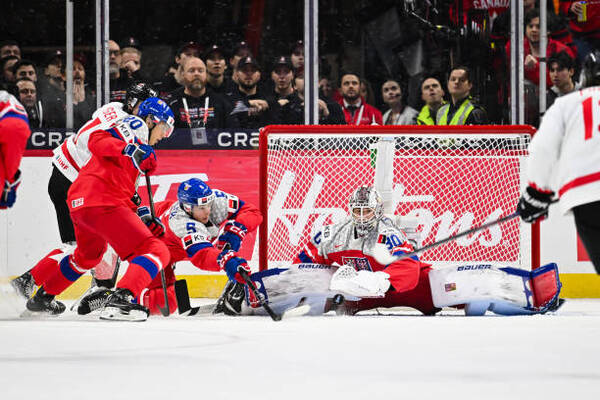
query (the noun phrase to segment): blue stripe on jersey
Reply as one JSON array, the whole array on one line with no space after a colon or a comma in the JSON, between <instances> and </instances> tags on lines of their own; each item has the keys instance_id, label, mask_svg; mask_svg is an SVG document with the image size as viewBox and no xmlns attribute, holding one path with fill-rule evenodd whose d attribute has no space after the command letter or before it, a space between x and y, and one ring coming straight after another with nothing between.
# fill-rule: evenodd
<instances>
[{"instance_id":1,"label":"blue stripe on jersey","mask_svg":"<svg viewBox=\"0 0 600 400\"><path fill-rule=\"evenodd\" d=\"M208 242L203 242L205 243L198 243L194 244L186 249L186 254L187 252L188 257L192 257L199 251L208 247L212 247L212 244Z\"/></svg>"},{"instance_id":2,"label":"blue stripe on jersey","mask_svg":"<svg viewBox=\"0 0 600 400\"><path fill-rule=\"evenodd\" d=\"M305 251L302 251L298 256L301 262L306 263L314 263L314 260L313 260L307 255Z\"/></svg>"},{"instance_id":3,"label":"blue stripe on jersey","mask_svg":"<svg viewBox=\"0 0 600 400\"><path fill-rule=\"evenodd\" d=\"M245 203L241 200L238 199L238 209L228 217L228 219L232 219L236 218L238 214L240 209L242 208Z\"/></svg>"},{"instance_id":4,"label":"blue stripe on jersey","mask_svg":"<svg viewBox=\"0 0 600 400\"><path fill-rule=\"evenodd\" d=\"M159 270L157 266L151 260L146 257L142 256L138 256L138 257L133 258L130 263L132 264L136 264L138 265L148 272L148 273L153 280L156 275L157 275Z\"/></svg>"},{"instance_id":5,"label":"blue stripe on jersey","mask_svg":"<svg viewBox=\"0 0 600 400\"><path fill-rule=\"evenodd\" d=\"M406 254L405 252L399 250L391 254L394 256L400 256ZM419 261L418 255L414 255L408 258L412 259L416 261Z\"/></svg>"},{"instance_id":6,"label":"blue stripe on jersey","mask_svg":"<svg viewBox=\"0 0 600 400\"><path fill-rule=\"evenodd\" d=\"M120 140L124 141L124 140L120 133L114 128L112 128L105 130L108 132L114 137Z\"/></svg>"},{"instance_id":7,"label":"blue stripe on jersey","mask_svg":"<svg viewBox=\"0 0 600 400\"><path fill-rule=\"evenodd\" d=\"M67 255L69 256L66 256L60 261L59 266L61 272L63 276L67 279L72 282L74 282L84 273L81 273L75 270L71 267L70 262L71 255Z\"/></svg>"},{"instance_id":8,"label":"blue stripe on jersey","mask_svg":"<svg viewBox=\"0 0 600 400\"><path fill-rule=\"evenodd\" d=\"M4 120L6 118L17 118L22 120L29 124L29 121L27 115L25 115L18 113L14 111L10 111L8 112L0 118L0 120Z\"/></svg>"}]
</instances>

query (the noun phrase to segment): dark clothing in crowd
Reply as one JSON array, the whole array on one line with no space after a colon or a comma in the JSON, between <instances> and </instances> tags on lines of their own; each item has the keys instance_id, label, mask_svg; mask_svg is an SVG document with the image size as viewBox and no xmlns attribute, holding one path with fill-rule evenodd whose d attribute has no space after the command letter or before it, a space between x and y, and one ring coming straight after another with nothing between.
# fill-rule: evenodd
<instances>
[{"instance_id":1,"label":"dark clothing in crowd","mask_svg":"<svg viewBox=\"0 0 600 400\"><path fill-rule=\"evenodd\" d=\"M220 95L208 90L203 96L195 97L185 94L183 86L171 94L168 103L172 110L175 116L175 128L195 128L199 127L212 128L238 128L239 124L236 117L231 115L231 108L227 101Z\"/></svg>"},{"instance_id":2,"label":"dark clothing in crowd","mask_svg":"<svg viewBox=\"0 0 600 400\"><path fill-rule=\"evenodd\" d=\"M230 103L233 107L232 113L237 116L240 124L240 128L247 129L257 129L272 124L279 124L277 104L276 100L268 97L259 92L252 95L247 95L239 91L239 88L235 88L232 94L227 97ZM266 100L270 107L267 110L255 115L249 115L248 111L250 107L249 100Z\"/></svg>"}]
</instances>

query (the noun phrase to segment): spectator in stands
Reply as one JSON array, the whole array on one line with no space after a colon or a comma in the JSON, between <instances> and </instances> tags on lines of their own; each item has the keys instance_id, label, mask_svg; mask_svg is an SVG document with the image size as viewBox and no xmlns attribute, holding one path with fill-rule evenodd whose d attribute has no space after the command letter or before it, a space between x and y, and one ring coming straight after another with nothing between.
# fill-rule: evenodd
<instances>
[{"instance_id":1,"label":"spectator in stands","mask_svg":"<svg viewBox=\"0 0 600 400\"><path fill-rule=\"evenodd\" d=\"M231 78L234 83L237 83L236 78L237 80L237 75L235 72L239 59L245 58L249 56L253 56L251 49L245 41L241 41L236 44L229 60L230 70Z\"/></svg>"},{"instance_id":2,"label":"spectator in stands","mask_svg":"<svg viewBox=\"0 0 600 400\"><path fill-rule=\"evenodd\" d=\"M385 80L381 88L381 92L383 101L389 108L383 115L383 125L411 125L416 124L416 118L418 114L417 110L405 104L403 98L403 94L400 83L395 79L390 78Z\"/></svg>"},{"instance_id":3,"label":"spectator in stands","mask_svg":"<svg viewBox=\"0 0 600 400\"><path fill-rule=\"evenodd\" d=\"M297 40L293 45L291 51L290 59L294 69L294 74L297 76L304 76L304 44L302 40Z\"/></svg>"},{"instance_id":4,"label":"spectator in stands","mask_svg":"<svg viewBox=\"0 0 600 400\"><path fill-rule=\"evenodd\" d=\"M271 74L271 78L274 84L273 95L277 102L276 107L279 114L279 119L282 124L303 124L304 120L304 109L302 105L303 102L294 87L294 78L293 67L290 58L285 56L280 56L275 60Z\"/></svg>"},{"instance_id":5,"label":"spectator in stands","mask_svg":"<svg viewBox=\"0 0 600 400\"><path fill-rule=\"evenodd\" d=\"M550 57L548 61L548 68L553 86L547 91L547 96L546 107L549 108L557 98L581 88L580 82L576 84L573 80L573 76L575 72L575 60L565 52L560 52Z\"/></svg>"},{"instance_id":6,"label":"spectator in stands","mask_svg":"<svg viewBox=\"0 0 600 400\"><path fill-rule=\"evenodd\" d=\"M202 51L202 47L193 41L188 41L179 47L176 52L174 60L175 62L164 75L162 80L154 83L154 85L159 92L159 96L167 100L167 103L170 99L170 93L182 87L182 78L183 70L181 66L184 60L188 57L195 57L200 58ZM169 73L170 68L175 68L174 74Z\"/></svg>"},{"instance_id":7,"label":"spectator in stands","mask_svg":"<svg viewBox=\"0 0 600 400\"><path fill-rule=\"evenodd\" d=\"M318 106L319 110L319 124L324 125L345 125L346 123L343 110L340 105L331 98L327 98L319 94ZM302 107L304 107L304 76L297 76L294 80L297 93L302 102Z\"/></svg>"},{"instance_id":8,"label":"spectator in stands","mask_svg":"<svg viewBox=\"0 0 600 400\"><path fill-rule=\"evenodd\" d=\"M16 92L16 96L17 98L25 108L27 112L29 121L29 125L31 129L43 127L43 109L41 101L37 99L37 92L36 85L30 78L20 78L15 82Z\"/></svg>"},{"instance_id":9,"label":"spectator in stands","mask_svg":"<svg viewBox=\"0 0 600 400\"><path fill-rule=\"evenodd\" d=\"M18 43L16 41L12 40L8 40L0 42L0 58L2 58L10 56L14 56L18 58L19 59L21 59L21 50Z\"/></svg>"},{"instance_id":10,"label":"spectator in stands","mask_svg":"<svg viewBox=\"0 0 600 400\"><path fill-rule=\"evenodd\" d=\"M363 125L382 124L382 117L381 112L371 105L364 102L360 95L360 78L358 74L354 73L344 73L340 80L340 91L342 96L341 105L344 112L346 123L350 125Z\"/></svg>"},{"instance_id":11,"label":"spectator in stands","mask_svg":"<svg viewBox=\"0 0 600 400\"><path fill-rule=\"evenodd\" d=\"M232 113L238 117L241 127L245 129L256 129L271 124L278 123L277 114L275 108L275 100L266 95L259 90L258 86L261 76L260 66L252 55L239 60L236 69L234 73L235 79L238 83L237 87L234 91L228 98L233 107Z\"/></svg>"},{"instance_id":12,"label":"spectator in stands","mask_svg":"<svg viewBox=\"0 0 600 400\"><path fill-rule=\"evenodd\" d=\"M141 62L142 52L134 47L125 47L121 49L121 70L126 71L127 75L130 80L139 81L144 80L141 73Z\"/></svg>"},{"instance_id":13,"label":"spectator in stands","mask_svg":"<svg viewBox=\"0 0 600 400\"><path fill-rule=\"evenodd\" d=\"M95 97L85 82L86 75L85 70L85 57L80 54L75 54L73 61L73 130L76 131L86 122L90 119L92 114L96 108L96 101ZM47 126L57 128L61 128L66 126L66 97L64 91L61 96L60 101L44 103L45 107L44 112L44 118L47 122ZM62 79L66 81L66 63L64 63L61 68Z\"/></svg>"},{"instance_id":14,"label":"spectator in stands","mask_svg":"<svg viewBox=\"0 0 600 400\"><path fill-rule=\"evenodd\" d=\"M319 90L320 96L323 96L324 98L331 99L333 98L333 86L329 77L325 76L322 76L319 80Z\"/></svg>"},{"instance_id":15,"label":"spectator in stands","mask_svg":"<svg viewBox=\"0 0 600 400\"><path fill-rule=\"evenodd\" d=\"M37 73L35 68L35 64L32 61L24 59L20 59L17 63L14 64L12 68L15 79L24 78L30 78L33 82L37 82Z\"/></svg>"},{"instance_id":16,"label":"spectator in stands","mask_svg":"<svg viewBox=\"0 0 600 400\"><path fill-rule=\"evenodd\" d=\"M561 0L559 6L561 13L569 18L569 28L574 37L574 41L577 47L577 62L581 65L588 54L595 49L600 49L600 2L596 1L567 1Z\"/></svg>"},{"instance_id":17,"label":"spectator in stands","mask_svg":"<svg viewBox=\"0 0 600 400\"><path fill-rule=\"evenodd\" d=\"M0 66L2 73L0 81L0 89L8 90L15 81L15 77L13 71L13 67L19 60L19 58L15 56L8 56L0 58Z\"/></svg>"},{"instance_id":18,"label":"spectator in stands","mask_svg":"<svg viewBox=\"0 0 600 400\"><path fill-rule=\"evenodd\" d=\"M443 97L445 93L440 82L436 77L430 76L426 76L421 85L421 97L425 104L421 109L417 117L417 125L435 125L437 112L443 104L445 104Z\"/></svg>"},{"instance_id":19,"label":"spectator in stands","mask_svg":"<svg viewBox=\"0 0 600 400\"><path fill-rule=\"evenodd\" d=\"M214 44L204 53L204 60L207 70L207 88L208 88L215 93L225 95L233 92L235 86L230 78L225 77L225 72L228 68L227 65L225 53L221 47L215 44Z\"/></svg>"},{"instance_id":20,"label":"spectator in stands","mask_svg":"<svg viewBox=\"0 0 600 400\"><path fill-rule=\"evenodd\" d=\"M367 79L361 78L360 83L360 95L362 98L366 103L374 106L375 104L375 94L371 84Z\"/></svg>"},{"instance_id":21,"label":"spectator in stands","mask_svg":"<svg viewBox=\"0 0 600 400\"><path fill-rule=\"evenodd\" d=\"M237 120L231 116L231 108L225 99L219 95L207 90L207 70L203 61L199 57L188 56L182 62L183 73L182 78L183 87L174 91L169 101L169 105L175 116L175 127L180 128L234 128L238 127Z\"/></svg>"},{"instance_id":22,"label":"spectator in stands","mask_svg":"<svg viewBox=\"0 0 600 400\"><path fill-rule=\"evenodd\" d=\"M436 117L436 125L484 125L488 123L487 114L483 108L473 102L470 93L473 85L471 79L469 67L460 66L451 70L450 76L447 84L450 97L450 102L441 106L437 112Z\"/></svg>"},{"instance_id":23,"label":"spectator in stands","mask_svg":"<svg viewBox=\"0 0 600 400\"><path fill-rule=\"evenodd\" d=\"M527 12L524 19L525 27L524 54L525 78L533 83L534 85L539 86L539 65L540 51L539 47L540 35L540 24L539 11L537 8ZM550 57L555 54L561 51L566 51L570 56L574 58L572 50L565 45L548 37L546 57ZM510 40L506 45L507 65L510 65ZM546 79L548 88L552 85L548 73Z\"/></svg>"}]
</instances>

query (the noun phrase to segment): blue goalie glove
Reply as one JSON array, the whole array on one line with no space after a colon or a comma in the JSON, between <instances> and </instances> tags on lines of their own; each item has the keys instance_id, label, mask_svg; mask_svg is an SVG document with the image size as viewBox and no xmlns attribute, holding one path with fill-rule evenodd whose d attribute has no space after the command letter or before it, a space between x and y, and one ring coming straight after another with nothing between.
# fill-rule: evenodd
<instances>
[{"instance_id":1,"label":"blue goalie glove","mask_svg":"<svg viewBox=\"0 0 600 400\"><path fill-rule=\"evenodd\" d=\"M225 248L225 245L229 243L230 247L233 251L239 251L242 242L247 232L247 228L242 224L236 221L228 221L224 226L223 233L219 236L217 244L217 248L221 249Z\"/></svg>"}]
</instances>

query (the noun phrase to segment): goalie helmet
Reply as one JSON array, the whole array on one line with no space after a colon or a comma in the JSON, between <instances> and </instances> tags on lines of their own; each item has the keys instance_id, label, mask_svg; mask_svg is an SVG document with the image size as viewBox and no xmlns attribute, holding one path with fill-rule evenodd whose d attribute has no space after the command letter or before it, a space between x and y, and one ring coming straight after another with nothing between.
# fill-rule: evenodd
<instances>
[{"instance_id":1,"label":"goalie helmet","mask_svg":"<svg viewBox=\"0 0 600 400\"><path fill-rule=\"evenodd\" d=\"M381 197L378 192L374 188L366 186L361 186L354 191L349 200L349 211L358 235L363 236L369 233L377 224L383 214L383 202Z\"/></svg>"},{"instance_id":2,"label":"goalie helmet","mask_svg":"<svg viewBox=\"0 0 600 400\"><path fill-rule=\"evenodd\" d=\"M125 101L125 112L132 113L135 107L138 103L142 102L148 98L153 97L158 97L158 92L148 84L143 82L139 82L132 85L127 89Z\"/></svg>"},{"instance_id":3,"label":"goalie helmet","mask_svg":"<svg viewBox=\"0 0 600 400\"><path fill-rule=\"evenodd\" d=\"M188 213L192 213L193 206L203 206L211 204L215 197L214 193L208 185L198 178L191 178L181 183L178 188L177 195L178 199L183 210Z\"/></svg>"}]
</instances>

